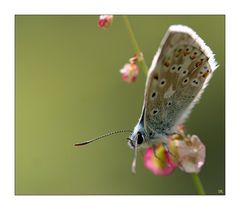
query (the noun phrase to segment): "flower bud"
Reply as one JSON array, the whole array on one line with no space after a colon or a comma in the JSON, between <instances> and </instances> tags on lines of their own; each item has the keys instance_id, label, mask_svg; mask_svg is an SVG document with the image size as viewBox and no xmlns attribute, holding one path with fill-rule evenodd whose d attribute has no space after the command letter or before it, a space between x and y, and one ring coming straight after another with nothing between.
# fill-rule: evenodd
<instances>
[{"instance_id":1,"label":"flower bud","mask_svg":"<svg viewBox=\"0 0 240 210\"><path fill-rule=\"evenodd\" d=\"M113 20L113 15L101 15L99 18L98 22L98 26L101 28L108 28L111 24Z\"/></svg>"},{"instance_id":2,"label":"flower bud","mask_svg":"<svg viewBox=\"0 0 240 210\"><path fill-rule=\"evenodd\" d=\"M120 71L120 72L122 76L122 80L128 82L128 83L132 83L132 82L136 81L137 77L138 77L139 71L137 64L133 63L128 63L126 64L125 64L123 68Z\"/></svg>"},{"instance_id":3,"label":"flower bud","mask_svg":"<svg viewBox=\"0 0 240 210\"><path fill-rule=\"evenodd\" d=\"M179 135L177 139L175 135L174 135L170 137L169 144L170 151L175 157L173 162L177 163L180 169L188 173L196 173L200 172L202 166L204 165L206 152L205 147L205 146L201 141L198 136L194 135L190 136L190 135L187 136Z\"/></svg>"}]
</instances>

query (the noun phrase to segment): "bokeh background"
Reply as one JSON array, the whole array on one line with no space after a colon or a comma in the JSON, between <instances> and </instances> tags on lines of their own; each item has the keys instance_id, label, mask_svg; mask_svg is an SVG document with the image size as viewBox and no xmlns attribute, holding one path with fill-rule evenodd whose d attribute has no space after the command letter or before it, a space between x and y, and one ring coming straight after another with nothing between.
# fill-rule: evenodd
<instances>
[{"instance_id":1,"label":"bokeh background","mask_svg":"<svg viewBox=\"0 0 240 210\"><path fill-rule=\"evenodd\" d=\"M25 194L131 194L153 194L172 195L192 194L196 193L191 176L177 169L172 175L165 177L155 176L143 166L143 157L139 154L136 176L132 175L130 170L133 153L128 147L126 139L128 134L121 134L109 137L103 141L88 145L82 148L76 148L72 145L79 141L95 137L107 132L125 128L132 129L138 120L142 107L145 82L145 76L142 71L136 83L129 85L122 81L120 76L119 71L134 53L122 16L115 16L112 26L106 30L97 27L98 16L33 16L16 15L15 20L16 32L15 36L16 42L16 100L15 193L20 195ZM214 194L225 193L225 109L224 105L225 37L225 17L220 15L208 16L173 16L128 16L147 63L149 65L168 27L173 24L182 24L192 27L205 41L212 49L220 66L215 73L199 104L197 104L186 123L187 129L189 133L198 135L205 144L207 149L206 162L200 174L201 179L207 194Z\"/></svg>"}]
</instances>

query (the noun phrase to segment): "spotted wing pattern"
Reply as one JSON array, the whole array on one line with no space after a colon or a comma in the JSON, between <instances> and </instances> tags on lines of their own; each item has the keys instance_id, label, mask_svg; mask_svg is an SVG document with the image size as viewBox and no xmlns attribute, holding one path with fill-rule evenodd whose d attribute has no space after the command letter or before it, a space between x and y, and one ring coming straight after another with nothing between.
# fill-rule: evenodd
<instances>
[{"instance_id":1,"label":"spotted wing pattern","mask_svg":"<svg viewBox=\"0 0 240 210\"><path fill-rule=\"evenodd\" d=\"M191 29L185 26L177 25L173 25L168 30L154 58L147 77L145 92L144 105L145 110L144 117L144 123L145 131L153 138L164 135L168 135L175 132L177 125L184 122L193 107L200 98L203 91L217 66L212 52L208 46L206 46L202 39Z\"/></svg>"}]
</instances>

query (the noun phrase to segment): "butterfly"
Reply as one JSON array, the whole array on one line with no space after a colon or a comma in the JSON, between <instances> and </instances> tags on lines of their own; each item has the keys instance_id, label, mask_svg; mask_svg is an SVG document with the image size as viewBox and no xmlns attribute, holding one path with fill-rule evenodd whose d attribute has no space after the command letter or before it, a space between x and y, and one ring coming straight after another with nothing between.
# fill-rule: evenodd
<instances>
[{"instance_id":1,"label":"butterfly","mask_svg":"<svg viewBox=\"0 0 240 210\"><path fill-rule=\"evenodd\" d=\"M177 132L177 126L185 121L192 109L199 100L211 77L214 71L218 66L213 53L209 47L204 42L191 28L181 25L171 25L167 31L154 57L148 72L145 88L144 99L142 111L140 118L133 131L127 130L115 131L81 143L75 144L75 146L84 145L110 135L123 132L131 132L131 133L128 139L128 144L135 152L135 157L132 166L132 170L135 171L137 151L139 148L143 148L158 144L162 144L167 145L167 137Z\"/></svg>"}]
</instances>

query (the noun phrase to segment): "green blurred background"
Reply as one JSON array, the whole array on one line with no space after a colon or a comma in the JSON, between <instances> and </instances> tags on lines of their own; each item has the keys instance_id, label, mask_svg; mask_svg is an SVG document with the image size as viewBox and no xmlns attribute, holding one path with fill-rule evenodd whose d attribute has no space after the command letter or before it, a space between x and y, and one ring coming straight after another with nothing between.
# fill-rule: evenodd
<instances>
[{"instance_id":1,"label":"green blurred background","mask_svg":"<svg viewBox=\"0 0 240 210\"><path fill-rule=\"evenodd\" d=\"M74 143L101 135L106 132L125 128L132 129L138 120L142 107L145 82L145 76L142 71L136 83L129 85L122 81L120 76L119 71L134 53L122 16L115 16L112 26L106 30L97 27L98 16L30 16L18 15L15 17L16 25L16 139L15 190L16 194L175 194L196 194L191 176L177 169L172 175L165 177L155 176L143 166L143 157L139 155L137 166L137 174L133 176L130 169L133 153L128 147L126 139L128 134L121 134L109 137L103 141L80 148L73 147ZM198 135L205 144L207 151L206 162L200 174L201 179L207 194L217 194L222 190L225 194L225 109L224 105L225 35L225 17L221 15L209 16L128 16L147 63L149 65L168 27L173 24L182 24L192 27L205 41L212 49L220 66L214 75L200 102L194 109L186 124L189 133Z\"/></svg>"}]
</instances>

